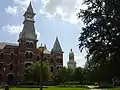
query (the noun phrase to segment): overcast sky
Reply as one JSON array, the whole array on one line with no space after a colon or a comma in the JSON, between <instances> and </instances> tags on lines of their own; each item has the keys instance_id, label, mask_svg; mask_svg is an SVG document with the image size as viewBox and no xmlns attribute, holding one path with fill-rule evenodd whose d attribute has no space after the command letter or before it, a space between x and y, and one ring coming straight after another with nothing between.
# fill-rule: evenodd
<instances>
[{"instance_id":1,"label":"overcast sky","mask_svg":"<svg viewBox=\"0 0 120 90\"><path fill-rule=\"evenodd\" d=\"M56 37L57 35L59 40L63 51L64 51L64 66L67 66L68 59L68 55L71 48L72 48L75 54L75 61L77 62L77 66L83 66L85 63L85 51L84 53L80 53L78 46L78 39L80 35L81 29L81 28L83 25L81 20L78 20L76 15L79 10L79 8L86 8L83 6L81 6L81 0L5 0L1 0L0 7L0 42L8 42L17 43L18 37L19 37L19 33L22 31L23 25L23 19L24 21L23 15L30 2L31 1L35 14L36 12L35 21L35 26L36 32L38 36L38 41L39 39L38 45L40 45L40 43L46 44L48 49L51 50L53 46Z\"/></svg>"}]
</instances>

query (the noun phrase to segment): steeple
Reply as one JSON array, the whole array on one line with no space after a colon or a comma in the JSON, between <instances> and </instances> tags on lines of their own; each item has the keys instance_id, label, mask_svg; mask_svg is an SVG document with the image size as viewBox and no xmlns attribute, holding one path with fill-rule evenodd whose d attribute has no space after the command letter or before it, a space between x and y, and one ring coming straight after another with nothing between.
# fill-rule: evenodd
<instances>
[{"instance_id":1,"label":"steeple","mask_svg":"<svg viewBox=\"0 0 120 90\"><path fill-rule=\"evenodd\" d=\"M34 14L33 9L31 3L31 1L27 9L27 10L24 15L25 18L23 23L24 25L22 32L19 34L19 41L21 39L25 39L36 40L37 38L37 36L35 32L34 21L35 23L34 18L35 12Z\"/></svg>"},{"instance_id":2,"label":"steeple","mask_svg":"<svg viewBox=\"0 0 120 90\"><path fill-rule=\"evenodd\" d=\"M58 38L57 36L53 47L51 51L52 52L63 52L60 45Z\"/></svg>"},{"instance_id":3,"label":"steeple","mask_svg":"<svg viewBox=\"0 0 120 90\"><path fill-rule=\"evenodd\" d=\"M32 14L36 15L35 14L32 7L31 2L30 0L30 3L27 9L27 10L24 15L24 17L26 13Z\"/></svg>"}]
</instances>

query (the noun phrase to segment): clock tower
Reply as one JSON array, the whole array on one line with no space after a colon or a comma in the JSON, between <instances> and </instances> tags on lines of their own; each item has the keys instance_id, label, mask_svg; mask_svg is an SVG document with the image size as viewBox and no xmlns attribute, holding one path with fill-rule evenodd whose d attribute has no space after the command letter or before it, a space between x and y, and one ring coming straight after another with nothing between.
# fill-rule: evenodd
<instances>
[{"instance_id":1,"label":"clock tower","mask_svg":"<svg viewBox=\"0 0 120 90\"><path fill-rule=\"evenodd\" d=\"M27 9L28 10L24 13L23 17L24 15L24 23L23 21L24 26L22 31L19 35L19 41L18 39L20 50L21 51L23 51L28 48L30 49L28 50L32 49L30 50L35 49L36 49L37 42L38 40L37 41L37 36L35 32L35 30L34 23L35 23L34 19L35 13L34 14L33 9L31 3L31 1Z\"/></svg>"}]
</instances>

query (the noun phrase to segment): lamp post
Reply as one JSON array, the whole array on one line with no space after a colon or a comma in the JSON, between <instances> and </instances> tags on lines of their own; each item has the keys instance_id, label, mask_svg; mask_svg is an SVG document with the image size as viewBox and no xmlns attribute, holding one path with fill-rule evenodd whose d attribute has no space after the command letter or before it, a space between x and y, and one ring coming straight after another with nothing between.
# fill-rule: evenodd
<instances>
[{"instance_id":1,"label":"lamp post","mask_svg":"<svg viewBox=\"0 0 120 90\"><path fill-rule=\"evenodd\" d=\"M3 89L5 86L5 72L6 68L3 68L4 72L4 78L3 78L4 80L3 85Z\"/></svg>"},{"instance_id":2,"label":"lamp post","mask_svg":"<svg viewBox=\"0 0 120 90\"><path fill-rule=\"evenodd\" d=\"M42 90L42 62L43 56L44 46L43 48L42 43L40 47L39 46L40 56L41 54L40 66L41 66L40 69L41 73L40 71L40 90Z\"/></svg>"}]
</instances>

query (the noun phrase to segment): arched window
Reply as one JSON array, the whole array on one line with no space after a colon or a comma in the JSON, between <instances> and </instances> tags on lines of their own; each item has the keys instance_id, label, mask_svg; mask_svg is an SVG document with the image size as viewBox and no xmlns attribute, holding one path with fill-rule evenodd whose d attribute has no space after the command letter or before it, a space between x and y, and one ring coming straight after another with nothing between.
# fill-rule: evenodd
<instances>
[{"instance_id":1,"label":"arched window","mask_svg":"<svg viewBox=\"0 0 120 90\"><path fill-rule=\"evenodd\" d=\"M32 52L30 52L30 56L29 54L30 58L32 58L33 54L32 56Z\"/></svg>"},{"instance_id":2,"label":"arched window","mask_svg":"<svg viewBox=\"0 0 120 90\"><path fill-rule=\"evenodd\" d=\"M43 59L44 59L45 62L47 59L46 55Z\"/></svg>"},{"instance_id":3,"label":"arched window","mask_svg":"<svg viewBox=\"0 0 120 90\"><path fill-rule=\"evenodd\" d=\"M29 52L26 52L26 58L29 58Z\"/></svg>"},{"instance_id":4,"label":"arched window","mask_svg":"<svg viewBox=\"0 0 120 90\"><path fill-rule=\"evenodd\" d=\"M51 58L50 61L50 63L53 63L53 58Z\"/></svg>"},{"instance_id":5,"label":"arched window","mask_svg":"<svg viewBox=\"0 0 120 90\"><path fill-rule=\"evenodd\" d=\"M60 59L60 63L63 63L63 59L61 57Z\"/></svg>"},{"instance_id":6,"label":"arched window","mask_svg":"<svg viewBox=\"0 0 120 90\"><path fill-rule=\"evenodd\" d=\"M0 62L0 71L3 67L3 62Z\"/></svg>"},{"instance_id":7,"label":"arched window","mask_svg":"<svg viewBox=\"0 0 120 90\"><path fill-rule=\"evenodd\" d=\"M31 63L27 62L29 63L25 63L25 68L29 67L29 66L33 64Z\"/></svg>"},{"instance_id":8,"label":"arched window","mask_svg":"<svg viewBox=\"0 0 120 90\"><path fill-rule=\"evenodd\" d=\"M57 63L59 63L59 58L57 56L56 61L57 59Z\"/></svg>"},{"instance_id":9,"label":"arched window","mask_svg":"<svg viewBox=\"0 0 120 90\"><path fill-rule=\"evenodd\" d=\"M4 59L4 53L0 53L0 59Z\"/></svg>"},{"instance_id":10,"label":"arched window","mask_svg":"<svg viewBox=\"0 0 120 90\"><path fill-rule=\"evenodd\" d=\"M29 46L29 48L33 48L33 43L30 43Z\"/></svg>"},{"instance_id":11,"label":"arched window","mask_svg":"<svg viewBox=\"0 0 120 90\"><path fill-rule=\"evenodd\" d=\"M10 66L10 70L13 70L13 64L11 62Z\"/></svg>"},{"instance_id":12,"label":"arched window","mask_svg":"<svg viewBox=\"0 0 120 90\"><path fill-rule=\"evenodd\" d=\"M10 58L11 59L13 59L13 53L11 53Z\"/></svg>"},{"instance_id":13,"label":"arched window","mask_svg":"<svg viewBox=\"0 0 120 90\"><path fill-rule=\"evenodd\" d=\"M57 66L57 69L59 69L59 66Z\"/></svg>"},{"instance_id":14,"label":"arched window","mask_svg":"<svg viewBox=\"0 0 120 90\"><path fill-rule=\"evenodd\" d=\"M53 66L51 66L51 72L53 72Z\"/></svg>"},{"instance_id":15,"label":"arched window","mask_svg":"<svg viewBox=\"0 0 120 90\"><path fill-rule=\"evenodd\" d=\"M29 48L29 42L26 42L26 47Z\"/></svg>"},{"instance_id":16,"label":"arched window","mask_svg":"<svg viewBox=\"0 0 120 90\"><path fill-rule=\"evenodd\" d=\"M37 56L36 61L39 61L40 60L39 56Z\"/></svg>"}]
</instances>

